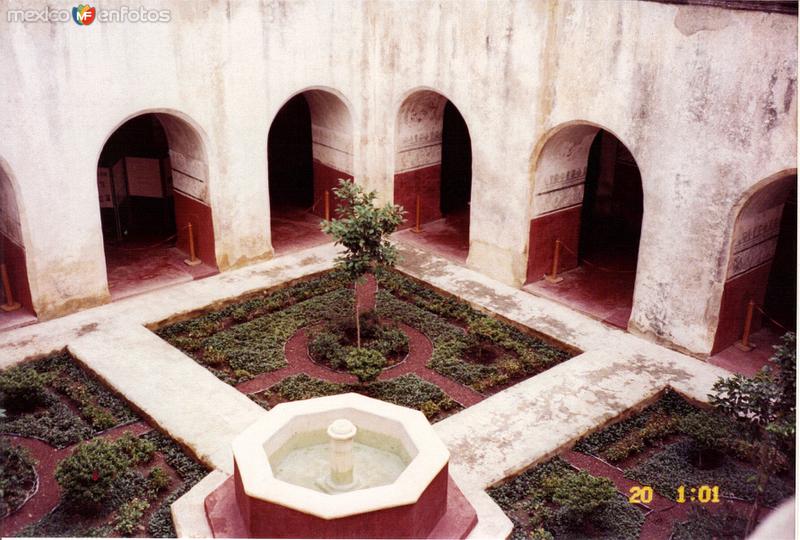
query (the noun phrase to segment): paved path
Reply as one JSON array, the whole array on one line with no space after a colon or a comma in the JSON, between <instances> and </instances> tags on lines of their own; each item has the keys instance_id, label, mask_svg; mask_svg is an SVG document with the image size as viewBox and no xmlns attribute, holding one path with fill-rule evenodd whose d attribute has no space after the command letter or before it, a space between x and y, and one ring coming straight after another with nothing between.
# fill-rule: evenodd
<instances>
[{"instance_id":1,"label":"paved path","mask_svg":"<svg viewBox=\"0 0 800 540\"><path fill-rule=\"evenodd\" d=\"M451 451L451 472L476 506L481 520L475 537L499 538L510 532L510 522L484 492L486 487L569 446L585 433L639 407L669 386L693 399L703 400L715 379L726 371L612 328L551 301L508 287L470 270L408 246L401 246L402 270L511 321L533 328L587 352L488 398L434 426ZM78 360L126 398L150 420L196 453L207 465L231 472L230 444L233 437L264 413L258 406L145 328L167 319L222 305L226 300L330 268L335 252L331 243L201 280L141 295L59 319L0 334L0 367L67 348Z\"/></svg>"}]
</instances>

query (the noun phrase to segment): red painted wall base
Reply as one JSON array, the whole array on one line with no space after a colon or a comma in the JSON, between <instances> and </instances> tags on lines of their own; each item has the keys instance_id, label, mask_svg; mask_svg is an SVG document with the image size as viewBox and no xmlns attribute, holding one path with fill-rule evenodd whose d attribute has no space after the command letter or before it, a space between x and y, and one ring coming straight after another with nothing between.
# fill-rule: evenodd
<instances>
[{"instance_id":1,"label":"red painted wall base","mask_svg":"<svg viewBox=\"0 0 800 540\"><path fill-rule=\"evenodd\" d=\"M394 203L402 206L405 211L404 220L399 229L413 227L416 219L416 195L420 195L420 223L422 224L442 218L440 207L441 175L441 166L438 164L420 169L396 174L394 180Z\"/></svg>"},{"instance_id":2,"label":"red painted wall base","mask_svg":"<svg viewBox=\"0 0 800 540\"><path fill-rule=\"evenodd\" d=\"M214 234L211 208L203 203L178 191L174 191L175 216L177 231L177 247L188 254L189 252L187 224L191 222L192 226L196 252L197 257L210 266L216 268Z\"/></svg>"},{"instance_id":3,"label":"red painted wall base","mask_svg":"<svg viewBox=\"0 0 800 540\"><path fill-rule=\"evenodd\" d=\"M537 281L547 273L551 272L554 253L555 240L560 240L567 249L562 248L560 258L560 272L575 268L578 264L577 256L580 233L581 215L581 205L573 207L561 210L532 219L530 224L528 261L526 283Z\"/></svg>"},{"instance_id":4,"label":"red painted wall base","mask_svg":"<svg viewBox=\"0 0 800 540\"><path fill-rule=\"evenodd\" d=\"M338 187L340 179L352 179L352 175L332 168L314 159L313 164L314 192L314 205L312 211L314 214L324 219L325 215L324 206L324 193L327 189L330 193L330 208L332 217L338 216L336 211L340 203L333 193L333 189Z\"/></svg>"},{"instance_id":5,"label":"red painted wall base","mask_svg":"<svg viewBox=\"0 0 800 540\"><path fill-rule=\"evenodd\" d=\"M256 502L245 495L237 478L238 471L207 497L205 501L206 514L214 537L219 538L436 538L465 539L477 523L477 513L450 476L446 465L414 504L381 510L338 519L326 520L297 511L261 501Z\"/></svg>"},{"instance_id":6,"label":"red painted wall base","mask_svg":"<svg viewBox=\"0 0 800 540\"><path fill-rule=\"evenodd\" d=\"M724 288L721 304L719 322L711 355L725 349L741 339L748 304L751 299L760 305L764 302L771 266L771 260L727 281ZM761 314L756 310L753 317L751 332L754 332L761 328Z\"/></svg>"},{"instance_id":7,"label":"red painted wall base","mask_svg":"<svg viewBox=\"0 0 800 540\"><path fill-rule=\"evenodd\" d=\"M19 246L3 235L0 235L0 240L3 244L4 261L6 265L12 292L15 301L20 303L26 309L33 311L32 299L28 280L25 251Z\"/></svg>"}]
</instances>

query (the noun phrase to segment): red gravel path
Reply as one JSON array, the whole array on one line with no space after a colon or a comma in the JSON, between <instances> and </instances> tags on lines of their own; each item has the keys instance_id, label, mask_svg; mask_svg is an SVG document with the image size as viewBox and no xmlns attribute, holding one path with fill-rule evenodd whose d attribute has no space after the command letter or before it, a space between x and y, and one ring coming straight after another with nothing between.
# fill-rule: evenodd
<instances>
[{"instance_id":1,"label":"red gravel path","mask_svg":"<svg viewBox=\"0 0 800 540\"><path fill-rule=\"evenodd\" d=\"M55 478L55 470L58 463L65 458L72 454L77 444L60 449L55 448L45 442L35 439L24 437L6 435L14 446L20 446L27 449L36 462L35 468L38 478L38 488L36 492L23 506L0 522L0 536L6 537L18 534L24 527L37 522L58 505L60 498L60 488ZM150 426L143 421L117 427L98 435L104 438L113 440L121 436L125 432L129 431L138 436L152 430Z\"/></svg>"},{"instance_id":2,"label":"red gravel path","mask_svg":"<svg viewBox=\"0 0 800 540\"><path fill-rule=\"evenodd\" d=\"M746 516L752 506L748 503L736 500L723 499L724 503L707 504L687 502L681 504L666 498L654 492L652 502L644 506L650 510L645 516L645 520L640 535L640 539L653 540L666 540L670 538L674 523L686 521L690 509L694 506L703 506L712 512L720 511L725 505L733 506L736 511ZM595 476L601 476L612 480L618 490L626 496L630 495L630 488L642 485L625 477L623 471L595 457L570 450L560 455L563 459L578 469L586 471ZM761 508L760 517L764 518L770 510Z\"/></svg>"}]
</instances>

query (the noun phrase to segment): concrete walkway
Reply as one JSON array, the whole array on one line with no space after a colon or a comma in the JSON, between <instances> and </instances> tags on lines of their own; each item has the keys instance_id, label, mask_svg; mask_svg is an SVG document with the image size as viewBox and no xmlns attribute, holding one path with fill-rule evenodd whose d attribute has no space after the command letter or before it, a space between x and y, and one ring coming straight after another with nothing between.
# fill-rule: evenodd
<instances>
[{"instance_id":1,"label":"concrete walkway","mask_svg":"<svg viewBox=\"0 0 800 540\"><path fill-rule=\"evenodd\" d=\"M555 454L586 433L647 404L668 386L695 400L704 401L714 381L727 371L617 330L549 300L501 284L482 275L407 245L401 245L403 260L400 269L476 306L555 338L585 353L493 396L437 424L435 428L451 451L451 472L479 512L480 523L473 538L498 538L509 534L511 523L483 490L507 476ZM0 367L67 348L72 354L161 428L190 449L209 466L231 473L230 443L233 437L263 414L261 408L145 328L164 320L219 306L230 299L328 269L336 252L330 243L237 270L131 298L58 319L0 334Z\"/></svg>"}]
</instances>

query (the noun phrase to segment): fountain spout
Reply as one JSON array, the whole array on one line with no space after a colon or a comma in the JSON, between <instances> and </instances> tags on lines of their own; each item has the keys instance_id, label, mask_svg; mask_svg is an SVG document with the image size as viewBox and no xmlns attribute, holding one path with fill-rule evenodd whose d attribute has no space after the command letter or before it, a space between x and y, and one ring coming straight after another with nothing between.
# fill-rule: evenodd
<instances>
[{"instance_id":1,"label":"fountain spout","mask_svg":"<svg viewBox=\"0 0 800 540\"><path fill-rule=\"evenodd\" d=\"M356 426L346 419L337 419L326 429L330 440L330 472L324 483L327 492L340 492L349 491L355 488L357 483L353 471L353 443L357 430Z\"/></svg>"}]
</instances>

